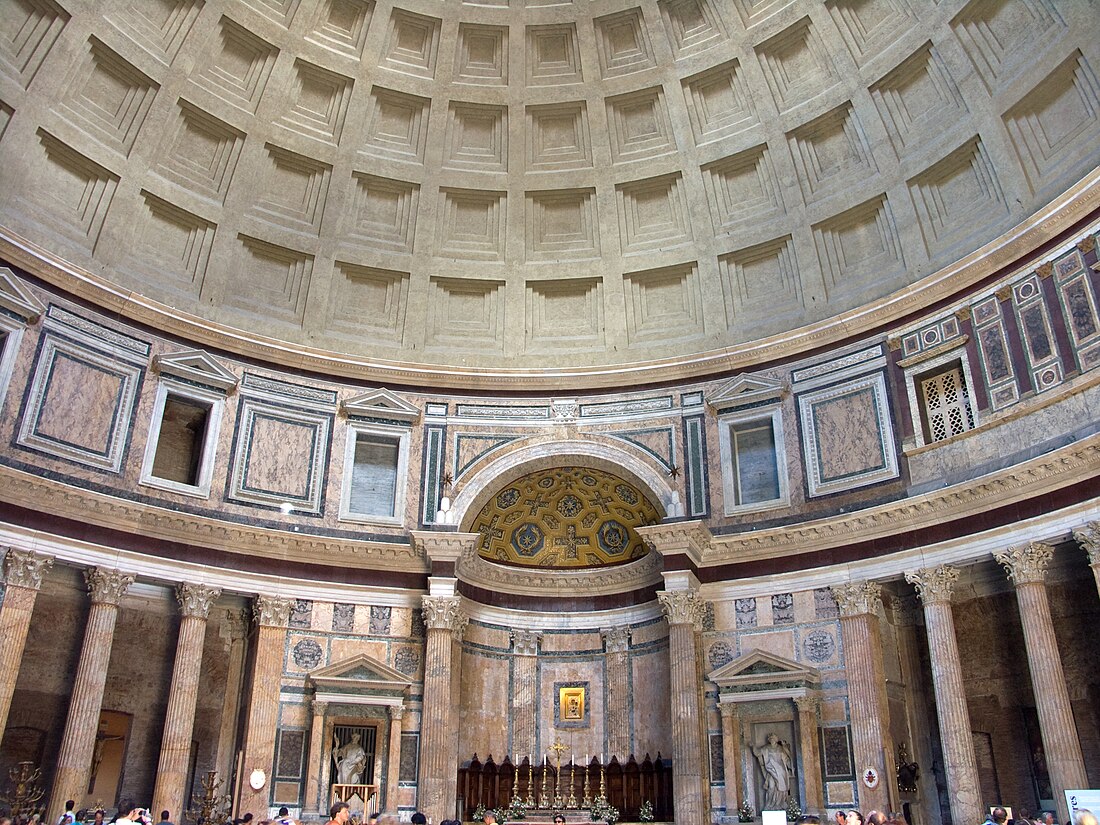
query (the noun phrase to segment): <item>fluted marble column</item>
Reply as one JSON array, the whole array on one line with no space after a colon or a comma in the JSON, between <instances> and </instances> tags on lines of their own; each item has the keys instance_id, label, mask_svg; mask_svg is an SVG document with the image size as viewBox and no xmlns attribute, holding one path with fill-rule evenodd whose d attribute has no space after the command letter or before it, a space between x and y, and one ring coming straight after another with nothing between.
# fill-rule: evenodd
<instances>
[{"instance_id":1,"label":"fluted marble column","mask_svg":"<svg viewBox=\"0 0 1100 825\"><path fill-rule=\"evenodd\" d=\"M255 600L253 608L257 625L254 661L243 746L243 756L237 807L239 813L252 812L259 820L268 816L281 683L288 622L294 599L260 595ZM263 770L267 777L263 787L257 790L251 787L248 780L250 774L257 769Z\"/></svg>"},{"instance_id":2,"label":"fluted marble column","mask_svg":"<svg viewBox=\"0 0 1100 825\"><path fill-rule=\"evenodd\" d=\"M385 808L395 812L398 808L398 790L400 771L400 759L402 726L405 709L403 705L388 706L389 726L389 749L387 761L385 798Z\"/></svg>"},{"instance_id":3,"label":"fluted marble column","mask_svg":"<svg viewBox=\"0 0 1100 825\"><path fill-rule=\"evenodd\" d=\"M217 588L182 582L177 588L176 594L182 615L162 739L162 743L153 796L152 809L158 811L168 810L173 818L181 818L186 801L185 796L204 643L209 608L222 592Z\"/></svg>"},{"instance_id":4,"label":"fluted marble column","mask_svg":"<svg viewBox=\"0 0 1100 825\"><path fill-rule=\"evenodd\" d=\"M97 567L86 571L85 576L92 603L88 616L81 654L74 679L68 715L57 758L57 767L50 797L49 821L56 821L64 809L65 800L82 800L88 786L96 736L120 602L126 590L136 577L116 570Z\"/></svg>"},{"instance_id":5,"label":"fluted marble column","mask_svg":"<svg viewBox=\"0 0 1100 825\"><path fill-rule=\"evenodd\" d=\"M1073 531L1074 537L1082 547L1087 552L1090 566L1093 572L1098 591L1100 593L1100 522L1093 521L1086 524L1083 528Z\"/></svg>"},{"instance_id":6,"label":"fluted marble column","mask_svg":"<svg viewBox=\"0 0 1100 825\"><path fill-rule=\"evenodd\" d=\"M894 748L890 732L880 628L876 609L880 596L880 586L873 581L834 586L832 590L840 609L842 638L846 668L853 748L856 765L859 808L865 809L891 810L896 807ZM877 787L869 788L862 779L868 768L873 768L879 777Z\"/></svg>"},{"instance_id":7,"label":"fluted marble column","mask_svg":"<svg viewBox=\"0 0 1100 825\"><path fill-rule=\"evenodd\" d=\"M467 621L461 610L461 599L457 596L423 596L423 614L427 632L423 705L420 736L420 773L418 785L418 808L434 821L440 821L453 815L454 799L448 797L448 789L454 785L457 768L457 755L451 756L454 725L451 697L452 687L452 641L460 637Z\"/></svg>"},{"instance_id":8,"label":"fluted marble column","mask_svg":"<svg viewBox=\"0 0 1100 825\"><path fill-rule=\"evenodd\" d=\"M944 764L952 821L956 823L979 822L984 815L979 794L979 780L951 603L953 587L959 576L959 570L946 566L905 573L906 580L915 586L923 605Z\"/></svg>"},{"instance_id":9,"label":"fluted marble column","mask_svg":"<svg viewBox=\"0 0 1100 825\"><path fill-rule=\"evenodd\" d=\"M303 814L320 816L325 813L327 800L320 800L320 791L323 766L322 760L323 744L324 720L328 705L327 701L319 701L314 699L312 703L312 710L309 749L308 756L305 801L303 808Z\"/></svg>"},{"instance_id":10,"label":"fluted marble column","mask_svg":"<svg viewBox=\"0 0 1100 825\"><path fill-rule=\"evenodd\" d=\"M228 783L233 769L241 697L249 619L247 610L227 610L222 633L226 642L227 672L215 764L219 779L222 783ZM227 784L223 784L218 793L228 793L230 789Z\"/></svg>"},{"instance_id":11,"label":"fluted marble column","mask_svg":"<svg viewBox=\"0 0 1100 825\"><path fill-rule=\"evenodd\" d=\"M8 547L3 564L6 589L3 602L0 606L0 741L4 734L35 602L40 588L43 576L52 564L53 559L34 552Z\"/></svg>"},{"instance_id":12,"label":"fluted marble column","mask_svg":"<svg viewBox=\"0 0 1100 825\"><path fill-rule=\"evenodd\" d=\"M513 752L520 754L533 754L536 746L536 720L538 699L536 685L538 648L543 634L535 631L513 630L511 635L513 640L513 683L514 687L512 700Z\"/></svg>"},{"instance_id":13,"label":"fluted marble column","mask_svg":"<svg viewBox=\"0 0 1100 825\"><path fill-rule=\"evenodd\" d=\"M996 560L1004 566L1015 586L1021 622L1043 743L1058 812L1058 821L1066 821L1071 817L1063 795L1066 789L1089 788L1080 744L1073 716L1044 583L1047 567L1053 555L1053 548L1048 544L1033 542L1027 545L994 553Z\"/></svg>"},{"instance_id":14,"label":"fluted marble column","mask_svg":"<svg viewBox=\"0 0 1100 825\"><path fill-rule=\"evenodd\" d=\"M805 797L802 801L804 810L813 813L823 813L825 809L824 793L822 784L819 742L819 723L820 699L816 696L808 696L794 697L794 702L798 715L800 746L802 760Z\"/></svg>"},{"instance_id":15,"label":"fluted marble column","mask_svg":"<svg viewBox=\"0 0 1100 825\"><path fill-rule=\"evenodd\" d=\"M739 706L731 702L719 702L719 709L721 717L723 748L725 817L736 817L743 795L742 780L741 723Z\"/></svg>"},{"instance_id":16,"label":"fluted marble column","mask_svg":"<svg viewBox=\"0 0 1100 825\"><path fill-rule=\"evenodd\" d=\"M703 603L693 590L659 591L657 596L669 625L670 690L673 747L674 797L676 822L701 823L709 819L709 804L704 793L703 750L701 719L701 704L696 639L701 622Z\"/></svg>"},{"instance_id":17,"label":"fluted marble column","mask_svg":"<svg viewBox=\"0 0 1100 825\"><path fill-rule=\"evenodd\" d=\"M605 682L608 694L608 715L606 721L608 754L619 756L620 761L625 761L632 752L630 737L630 718L631 714L629 690L630 681L629 660L630 630L626 627L616 627L601 630L604 641L606 654L605 658L606 676Z\"/></svg>"}]
</instances>

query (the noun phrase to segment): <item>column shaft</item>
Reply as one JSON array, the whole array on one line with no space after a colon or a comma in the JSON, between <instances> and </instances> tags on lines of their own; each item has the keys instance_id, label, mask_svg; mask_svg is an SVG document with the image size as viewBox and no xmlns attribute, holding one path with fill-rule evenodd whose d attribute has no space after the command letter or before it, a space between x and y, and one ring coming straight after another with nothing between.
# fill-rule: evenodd
<instances>
[{"instance_id":1,"label":"column shaft","mask_svg":"<svg viewBox=\"0 0 1100 825\"><path fill-rule=\"evenodd\" d=\"M620 762L625 762L632 752L630 729L631 710L629 692L630 683L629 662L629 630L624 627L604 631L606 654L605 662L608 699L608 713L606 721L607 737L607 746L609 754L618 756Z\"/></svg>"},{"instance_id":2,"label":"column shaft","mask_svg":"<svg viewBox=\"0 0 1100 825\"><path fill-rule=\"evenodd\" d=\"M703 785L702 749L700 739L701 721L699 687L697 680L697 662L694 627L690 624L679 624L670 625L669 636L670 676L674 770L674 800L676 821L701 823L709 818L709 807L706 803Z\"/></svg>"},{"instance_id":3,"label":"column shaft","mask_svg":"<svg viewBox=\"0 0 1100 825\"><path fill-rule=\"evenodd\" d=\"M0 741L4 734L36 599L41 583L42 576L52 564L52 560L32 552L9 548L4 559L6 588L3 601L0 605Z\"/></svg>"},{"instance_id":4,"label":"column shaft","mask_svg":"<svg viewBox=\"0 0 1100 825\"><path fill-rule=\"evenodd\" d=\"M421 757L418 808L434 821L441 821L449 816L453 801L445 799L446 774L454 772L448 758L451 723L451 632L448 628L428 627L427 636L423 706L421 728L420 753Z\"/></svg>"},{"instance_id":5,"label":"column shaft","mask_svg":"<svg viewBox=\"0 0 1100 825\"><path fill-rule=\"evenodd\" d=\"M328 703L314 700L312 708L310 738L308 756L305 799L302 813L314 813L320 815L326 812L328 800L320 800L320 794L324 723L324 718Z\"/></svg>"},{"instance_id":6,"label":"column shaft","mask_svg":"<svg viewBox=\"0 0 1100 825\"><path fill-rule=\"evenodd\" d=\"M804 810L811 813L823 813L825 808L820 762L818 711L820 701L815 697L799 697L794 700L798 711L798 717L805 797L802 801Z\"/></svg>"},{"instance_id":7,"label":"column shaft","mask_svg":"<svg viewBox=\"0 0 1100 825\"><path fill-rule=\"evenodd\" d=\"M536 747L537 692L536 687L538 645L542 634L534 632L517 630L512 632L513 644L513 694L512 698L513 756L519 764L525 755L533 755Z\"/></svg>"},{"instance_id":8,"label":"column shaft","mask_svg":"<svg viewBox=\"0 0 1100 825\"><path fill-rule=\"evenodd\" d=\"M63 811L66 800L73 799L80 805L87 789L114 634L121 597L135 577L115 571L96 568L85 573L92 597L92 604L88 615L84 640L74 680L68 715L57 758L57 767L50 797L49 821L55 821Z\"/></svg>"},{"instance_id":9,"label":"column shaft","mask_svg":"<svg viewBox=\"0 0 1100 825\"><path fill-rule=\"evenodd\" d=\"M725 787L724 791L725 813L726 817L736 817L743 797L741 759L741 724L739 710L735 704L723 703L718 706L721 713L723 748L724 778Z\"/></svg>"},{"instance_id":10,"label":"column shaft","mask_svg":"<svg viewBox=\"0 0 1100 825\"><path fill-rule=\"evenodd\" d=\"M385 806L387 810L397 811L399 802L398 795L400 763L401 739L403 722L404 706L389 707L390 724L389 729L389 749L386 776Z\"/></svg>"},{"instance_id":11,"label":"column shaft","mask_svg":"<svg viewBox=\"0 0 1100 825\"><path fill-rule=\"evenodd\" d=\"M241 609L226 612L226 626L229 636L227 655L227 671L215 766L221 783L227 783L233 771L244 673L248 622L247 613ZM229 788L223 784L220 793L228 792Z\"/></svg>"}]
</instances>

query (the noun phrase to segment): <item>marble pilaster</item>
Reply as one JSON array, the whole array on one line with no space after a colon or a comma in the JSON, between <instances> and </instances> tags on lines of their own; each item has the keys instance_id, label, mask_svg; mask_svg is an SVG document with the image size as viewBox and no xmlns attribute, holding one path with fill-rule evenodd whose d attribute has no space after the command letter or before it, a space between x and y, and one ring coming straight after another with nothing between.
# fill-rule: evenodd
<instances>
[{"instance_id":1,"label":"marble pilaster","mask_svg":"<svg viewBox=\"0 0 1100 825\"><path fill-rule=\"evenodd\" d=\"M905 573L906 580L915 586L923 606L948 794L953 822L979 822L984 814L979 796L979 780L955 628L951 603L953 587L959 576L959 570L946 566Z\"/></svg>"},{"instance_id":2,"label":"marble pilaster","mask_svg":"<svg viewBox=\"0 0 1100 825\"><path fill-rule=\"evenodd\" d=\"M672 725L675 819L681 822L703 822L709 818L709 802L705 794L701 704L696 635L701 623L703 602L693 590L657 591L658 599L669 625L670 692Z\"/></svg>"},{"instance_id":3,"label":"marble pilaster","mask_svg":"<svg viewBox=\"0 0 1100 825\"><path fill-rule=\"evenodd\" d=\"M237 812L241 813L250 811L262 817L266 816L270 802L271 780L278 723L279 698L289 617L294 600L289 598L258 595L253 606L257 626L255 653L242 751L240 789L237 798ZM268 779L260 789L253 789L248 782L249 775L256 769L263 770Z\"/></svg>"},{"instance_id":4,"label":"marble pilaster","mask_svg":"<svg viewBox=\"0 0 1100 825\"><path fill-rule=\"evenodd\" d=\"M182 582L175 591L182 615L179 631L152 804L152 810L169 811L172 817L181 818L186 801L186 787L206 628L209 608L222 592L218 588Z\"/></svg>"},{"instance_id":5,"label":"marble pilaster","mask_svg":"<svg viewBox=\"0 0 1100 825\"><path fill-rule=\"evenodd\" d=\"M725 814L727 818L736 817L743 796L742 779L741 729L740 708L733 702L719 702L722 730L724 774L724 794Z\"/></svg>"},{"instance_id":6,"label":"marble pilaster","mask_svg":"<svg viewBox=\"0 0 1100 825\"><path fill-rule=\"evenodd\" d=\"M1098 591L1100 591L1100 522L1093 521L1086 524L1083 528L1073 531L1073 536L1081 546L1088 554L1089 563L1094 575Z\"/></svg>"},{"instance_id":7,"label":"marble pilaster","mask_svg":"<svg viewBox=\"0 0 1100 825\"><path fill-rule=\"evenodd\" d=\"M1015 587L1042 739L1058 812L1058 821L1068 821L1070 813L1065 801L1064 790L1089 787L1081 748L1056 639L1045 584L1046 569L1053 556L1053 548L1048 544L1033 542L1026 545L994 553L994 557L1006 570Z\"/></svg>"},{"instance_id":8,"label":"marble pilaster","mask_svg":"<svg viewBox=\"0 0 1100 825\"><path fill-rule=\"evenodd\" d=\"M310 736L307 767L306 789L303 809L303 813L320 817L324 814L327 800L321 800L320 795L323 746L324 720L329 703L313 699L312 706Z\"/></svg>"},{"instance_id":9,"label":"marble pilaster","mask_svg":"<svg viewBox=\"0 0 1100 825\"><path fill-rule=\"evenodd\" d=\"M608 754L617 755L622 762L632 753L630 737L629 654L630 632L628 627L615 627L601 630L605 646L606 681L608 698L606 726Z\"/></svg>"},{"instance_id":10,"label":"marble pilaster","mask_svg":"<svg viewBox=\"0 0 1100 825\"><path fill-rule=\"evenodd\" d=\"M456 727L452 711L452 664L454 639L460 638L467 620L461 611L461 599L457 596L423 596L423 613L427 634L420 750L421 756L418 789L418 808L434 821L440 821L452 815L455 801L448 789L454 786L458 754L452 755Z\"/></svg>"},{"instance_id":11,"label":"marble pilaster","mask_svg":"<svg viewBox=\"0 0 1100 825\"><path fill-rule=\"evenodd\" d=\"M388 706L389 726L389 750L387 758L385 800L385 809L396 811L399 803L398 792L400 769L401 736L405 709L403 705Z\"/></svg>"},{"instance_id":12,"label":"marble pilaster","mask_svg":"<svg viewBox=\"0 0 1100 825\"><path fill-rule=\"evenodd\" d=\"M797 712L805 797L802 801L804 811L822 813L825 809L824 790L822 785L819 740L819 724L820 700L817 696L800 696L793 699Z\"/></svg>"},{"instance_id":13,"label":"marble pilaster","mask_svg":"<svg viewBox=\"0 0 1100 825\"><path fill-rule=\"evenodd\" d=\"M53 563L53 559L31 551L7 548L3 564L5 588L4 600L0 606L0 741L4 733L34 607L43 576Z\"/></svg>"},{"instance_id":14,"label":"marble pilaster","mask_svg":"<svg viewBox=\"0 0 1100 825\"><path fill-rule=\"evenodd\" d=\"M536 735L537 695L536 686L538 649L542 634L535 631L513 630L513 696L512 700L513 752L519 754L533 754L536 749Z\"/></svg>"},{"instance_id":15,"label":"marble pilaster","mask_svg":"<svg viewBox=\"0 0 1100 825\"><path fill-rule=\"evenodd\" d=\"M839 607L842 638L846 667L853 750L856 765L859 808L866 809L891 810L895 808L895 767L894 748L890 731L880 623L876 612L880 597L880 586L873 581L834 586L832 590ZM862 780L868 768L873 768L878 777L877 787L871 788Z\"/></svg>"},{"instance_id":16,"label":"marble pilaster","mask_svg":"<svg viewBox=\"0 0 1100 825\"><path fill-rule=\"evenodd\" d=\"M135 576L116 570L97 567L86 571L85 578L91 598L91 602L81 654L74 679L67 720L57 757L57 767L50 796L48 821L56 821L62 812L66 799L82 800L88 787L96 737L120 602L126 590L135 581Z\"/></svg>"},{"instance_id":17,"label":"marble pilaster","mask_svg":"<svg viewBox=\"0 0 1100 825\"><path fill-rule=\"evenodd\" d=\"M225 689L215 762L215 767L220 781L227 784L233 769L240 707L249 622L248 611L237 609L226 611L222 629L222 637L225 642L227 665ZM224 794L230 790L226 784L219 791Z\"/></svg>"}]
</instances>

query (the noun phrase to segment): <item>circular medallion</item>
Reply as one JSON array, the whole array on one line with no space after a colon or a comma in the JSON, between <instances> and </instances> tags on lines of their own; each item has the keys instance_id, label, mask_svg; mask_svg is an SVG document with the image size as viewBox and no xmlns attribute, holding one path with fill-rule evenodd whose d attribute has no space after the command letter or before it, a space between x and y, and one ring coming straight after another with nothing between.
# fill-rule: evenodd
<instances>
[{"instance_id":1,"label":"circular medallion","mask_svg":"<svg viewBox=\"0 0 1100 825\"><path fill-rule=\"evenodd\" d=\"M879 776L877 771L874 767L870 767L865 768L862 774L862 782L867 788L872 790L878 787L879 783Z\"/></svg>"},{"instance_id":2,"label":"circular medallion","mask_svg":"<svg viewBox=\"0 0 1100 825\"><path fill-rule=\"evenodd\" d=\"M249 774L249 784L252 789L258 791L264 787L266 783L266 774L264 770L257 768Z\"/></svg>"}]
</instances>

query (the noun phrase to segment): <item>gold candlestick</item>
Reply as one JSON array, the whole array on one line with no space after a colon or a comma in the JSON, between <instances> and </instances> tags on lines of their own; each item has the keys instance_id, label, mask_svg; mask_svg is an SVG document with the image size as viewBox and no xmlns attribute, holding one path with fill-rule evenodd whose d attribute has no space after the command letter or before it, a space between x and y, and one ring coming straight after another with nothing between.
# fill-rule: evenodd
<instances>
[{"instance_id":1,"label":"gold candlestick","mask_svg":"<svg viewBox=\"0 0 1100 825\"><path fill-rule=\"evenodd\" d=\"M519 785L520 767L517 763L514 767L514 780L512 792L512 808L523 804L523 800L519 792Z\"/></svg>"},{"instance_id":2,"label":"gold candlestick","mask_svg":"<svg viewBox=\"0 0 1100 825\"><path fill-rule=\"evenodd\" d=\"M533 775L533 761L529 755L528 761L529 765L528 780L528 790L527 807L533 809L535 808L535 787Z\"/></svg>"},{"instance_id":3,"label":"gold candlestick","mask_svg":"<svg viewBox=\"0 0 1100 825\"><path fill-rule=\"evenodd\" d=\"M601 761L600 768L600 792L599 799L606 801L606 778L604 765Z\"/></svg>"},{"instance_id":4,"label":"gold candlestick","mask_svg":"<svg viewBox=\"0 0 1100 825\"><path fill-rule=\"evenodd\" d=\"M551 802L549 780L550 772L548 763L548 759L544 759L543 768L543 779L539 802L539 809L549 809L551 806Z\"/></svg>"},{"instance_id":5,"label":"gold candlestick","mask_svg":"<svg viewBox=\"0 0 1100 825\"><path fill-rule=\"evenodd\" d=\"M590 766L589 764L585 764L584 768L585 772L584 786L583 790L584 794L581 807L585 809L590 809L592 805L589 770Z\"/></svg>"},{"instance_id":6,"label":"gold candlestick","mask_svg":"<svg viewBox=\"0 0 1100 825\"><path fill-rule=\"evenodd\" d=\"M575 767L571 759L570 765L569 794L565 804L567 809L577 809L577 801L574 790L575 778Z\"/></svg>"},{"instance_id":7,"label":"gold candlestick","mask_svg":"<svg viewBox=\"0 0 1100 825\"><path fill-rule=\"evenodd\" d=\"M565 749L565 745L560 742L556 742L550 749L556 752L556 770L554 792L554 799L553 801L554 807L559 809L563 807L564 803L561 793L561 785L560 781L561 769L561 754Z\"/></svg>"}]
</instances>

